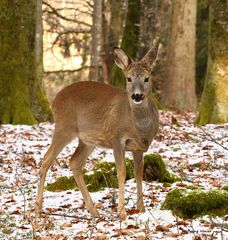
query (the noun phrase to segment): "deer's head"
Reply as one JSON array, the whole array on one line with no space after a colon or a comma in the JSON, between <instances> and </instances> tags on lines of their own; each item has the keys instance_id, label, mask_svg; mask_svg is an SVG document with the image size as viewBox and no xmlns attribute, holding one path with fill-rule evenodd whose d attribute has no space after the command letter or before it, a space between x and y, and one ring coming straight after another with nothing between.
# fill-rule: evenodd
<instances>
[{"instance_id":1,"label":"deer's head","mask_svg":"<svg viewBox=\"0 0 228 240\"><path fill-rule=\"evenodd\" d=\"M149 96L151 91L152 86L151 79L151 71L155 64L157 58L159 47L160 46L157 41L152 48L148 52L140 61L135 61L126 54L122 49L118 48L114 48L114 59L116 64L123 72L125 76L126 80L126 90L127 90L130 103L136 106L140 106Z\"/></svg>"}]
</instances>

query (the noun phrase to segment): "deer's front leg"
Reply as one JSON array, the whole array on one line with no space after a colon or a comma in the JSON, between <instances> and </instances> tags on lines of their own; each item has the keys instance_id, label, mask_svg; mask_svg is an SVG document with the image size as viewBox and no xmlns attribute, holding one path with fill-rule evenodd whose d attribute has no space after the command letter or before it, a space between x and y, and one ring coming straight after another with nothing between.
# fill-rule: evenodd
<instances>
[{"instance_id":1,"label":"deer's front leg","mask_svg":"<svg viewBox=\"0 0 228 240\"><path fill-rule=\"evenodd\" d=\"M143 201L142 185L143 171L144 162L143 161L143 152L137 152L133 153L134 164L135 176L137 184L137 209L141 211L141 212L145 211L145 209Z\"/></svg>"},{"instance_id":2,"label":"deer's front leg","mask_svg":"<svg viewBox=\"0 0 228 240\"><path fill-rule=\"evenodd\" d=\"M119 187L119 199L118 208L118 212L120 215L121 216L125 216L126 212L125 213L124 200L124 188L126 176L126 168L125 161L124 157L125 157L124 151L124 147L120 145L116 145L113 149L114 151L114 155L117 172L118 183Z\"/></svg>"}]
</instances>

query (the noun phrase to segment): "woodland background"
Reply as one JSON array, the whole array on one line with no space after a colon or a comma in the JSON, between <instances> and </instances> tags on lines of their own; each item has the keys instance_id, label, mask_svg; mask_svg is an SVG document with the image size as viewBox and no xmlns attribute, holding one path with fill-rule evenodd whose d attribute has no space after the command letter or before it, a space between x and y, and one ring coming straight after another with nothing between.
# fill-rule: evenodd
<instances>
[{"instance_id":1,"label":"woodland background","mask_svg":"<svg viewBox=\"0 0 228 240\"><path fill-rule=\"evenodd\" d=\"M223 240L228 238L227 224L228 198L227 172L228 158L228 1L224 0L42 0L0 0L0 240L15 239L21 240L30 239L48 240L83 239L128 239L145 240L150 239ZM51 138L54 127L50 105L57 93L66 86L77 81L98 81L124 88L125 80L121 72L113 63L112 51L114 46L118 46L135 59L140 59L152 47L154 39L159 39L162 47L157 64L152 73L153 83L152 96L160 109L160 123L159 132L147 152L145 158L161 159L162 165L144 167L144 172L153 176L153 172L174 174L180 178L175 182L168 182L157 177L153 180L144 179L143 183L146 212L141 214L135 209L136 201L136 191L134 179L127 180L125 188L127 219L122 221L115 211L117 195L115 171L112 151L97 148L87 160L85 170L89 172L87 178L99 173L88 185L94 187L96 183L105 183L98 191L91 193L96 206L101 214L101 218L93 220L86 209L81 195L74 186L69 188L68 183L72 183L72 174L69 169L69 159L78 143L76 139L62 151L58 158L58 163L51 168L47 177L47 188L57 183L57 190L45 191L43 215L36 229L34 225L34 209L39 179L40 163L51 142ZM177 202L176 194L173 198L177 208L162 209L163 204L171 193L179 193L186 192L186 202ZM127 162L131 161L132 156L126 152ZM183 211L188 212L188 216L183 219ZM101 166L109 166L101 171ZM163 166L162 170L158 172L159 166ZM184 208L176 211L180 206Z\"/></svg>"},{"instance_id":2,"label":"woodland background","mask_svg":"<svg viewBox=\"0 0 228 240\"><path fill-rule=\"evenodd\" d=\"M32 124L53 119L45 92L51 102L58 91L65 86L73 82L83 80L99 81L121 87L125 84L124 77L118 68L113 65L112 50L114 46L120 46L131 56L139 60L152 45L155 38L159 39L163 46L157 65L153 73L153 96L157 101L159 107L180 110L195 110L199 112L196 122L200 124L228 122L228 34L228 4L226 0L165 0L161 1L139 0L105 0L83 1L59 0L55 1L29 0L2 0L0 6L0 123L18 123Z\"/></svg>"}]
</instances>

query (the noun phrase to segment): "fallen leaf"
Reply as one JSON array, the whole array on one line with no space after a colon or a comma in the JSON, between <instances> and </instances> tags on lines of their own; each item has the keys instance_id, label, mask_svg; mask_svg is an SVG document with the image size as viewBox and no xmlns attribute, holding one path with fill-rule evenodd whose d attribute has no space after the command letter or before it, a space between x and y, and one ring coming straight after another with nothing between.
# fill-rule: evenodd
<instances>
[{"instance_id":1,"label":"fallen leaf","mask_svg":"<svg viewBox=\"0 0 228 240\"><path fill-rule=\"evenodd\" d=\"M187 226L188 224L186 221L183 220L177 221L176 225L177 224L178 225L182 225Z\"/></svg>"},{"instance_id":2,"label":"fallen leaf","mask_svg":"<svg viewBox=\"0 0 228 240\"><path fill-rule=\"evenodd\" d=\"M72 227L72 224L70 223L65 223L63 224L62 224L60 228L62 229Z\"/></svg>"},{"instance_id":3,"label":"fallen leaf","mask_svg":"<svg viewBox=\"0 0 228 240\"><path fill-rule=\"evenodd\" d=\"M132 224L130 224L125 228L128 229L138 229L139 227Z\"/></svg>"},{"instance_id":4,"label":"fallen leaf","mask_svg":"<svg viewBox=\"0 0 228 240\"><path fill-rule=\"evenodd\" d=\"M95 204L95 207L99 209L103 208L103 204L100 202L99 202Z\"/></svg>"},{"instance_id":5,"label":"fallen leaf","mask_svg":"<svg viewBox=\"0 0 228 240\"><path fill-rule=\"evenodd\" d=\"M137 214L141 213L140 212L140 210L136 209L131 209L126 212L130 215Z\"/></svg>"},{"instance_id":6,"label":"fallen leaf","mask_svg":"<svg viewBox=\"0 0 228 240\"><path fill-rule=\"evenodd\" d=\"M181 235L177 233L167 233L166 232L165 237L177 238L177 237Z\"/></svg>"},{"instance_id":7,"label":"fallen leaf","mask_svg":"<svg viewBox=\"0 0 228 240\"><path fill-rule=\"evenodd\" d=\"M156 227L156 231L163 231L161 232L169 231L169 228L166 226L161 225L157 225Z\"/></svg>"},{"instance_id":8,"label":"fallen leaf","mask_svg":"<svg viewBox=\"0 0 228 240\"><path fill-rule=\"evenodd\" d=\"M176 186L182 187L186 187L188 185L182 182L179 183L176 183Z\"/></svg>"},{"instance_id":9,"label":"fallen leaf","mask_svg":"<svg viewBox=\"0 0 228 240\"><path fill-rule=\"evenodd\" d=\"M96 236L93 238L98 240L101 239L105 239L110 238L108 236L104 235L99 235L97 236Z\"/></svg>"}]
</instances>

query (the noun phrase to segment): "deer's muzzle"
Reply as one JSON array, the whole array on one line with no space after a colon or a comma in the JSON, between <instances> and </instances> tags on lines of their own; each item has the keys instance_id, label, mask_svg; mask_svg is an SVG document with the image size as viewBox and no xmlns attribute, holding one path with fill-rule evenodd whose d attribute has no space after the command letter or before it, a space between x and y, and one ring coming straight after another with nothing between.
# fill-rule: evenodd
<instances>
[{"instance_id":1,"label":"deer's muzzle","mask_svg":"<svg viewBox=\"0 0 228 240\"><path fill-rule=\"evenodd\" d=\"M144 94L140 94L136 93L138 94L133 93L131 97L133 99L134 103L139 104L143 101L144 97L145 97Z\"/></svg>"}]
</instances>

